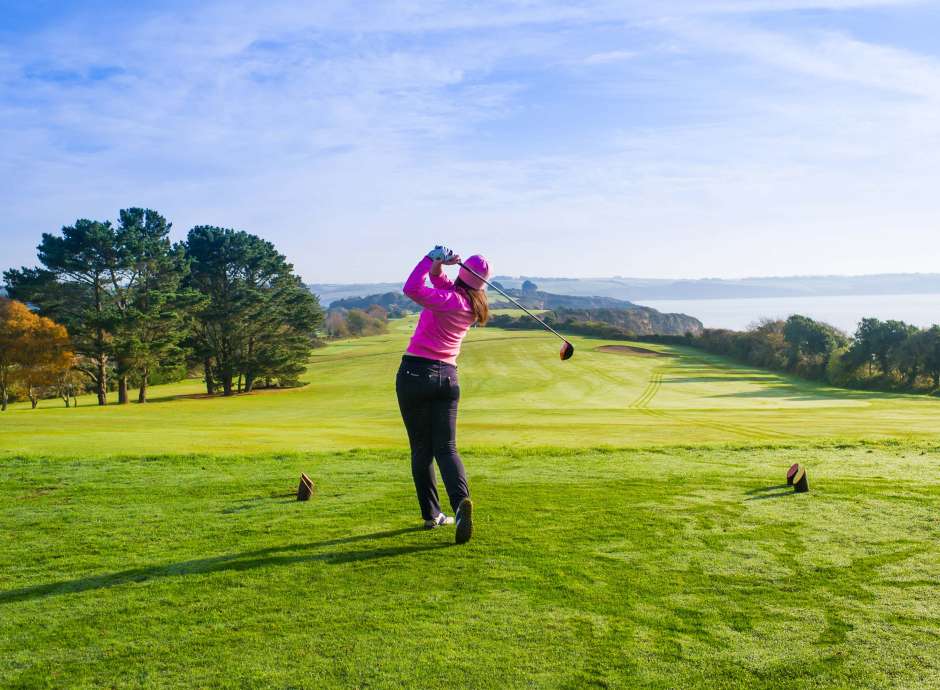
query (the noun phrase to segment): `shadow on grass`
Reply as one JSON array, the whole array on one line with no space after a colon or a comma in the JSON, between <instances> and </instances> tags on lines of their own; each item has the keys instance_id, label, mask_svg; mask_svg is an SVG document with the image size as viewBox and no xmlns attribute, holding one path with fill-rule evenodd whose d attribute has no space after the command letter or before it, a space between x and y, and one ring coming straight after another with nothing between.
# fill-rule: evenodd
<instances>
[{"instance_id":1,"label":"shadow on grass","mask_svg":"<svg viewBox=\"0 0 940 690\"><path fill-rule=\"evenodd\" d=\"M223 509L221 513L227 515L233 514L260 507L273 501L277 503L295 503L298 501L296 492L290 492L286 493L278 493L267 496L254 497L240 500L236 505Z\"/></svg>"},{"instance_id":2,"label":"shadow on grass","mask_svg":"<svg viewBox=\"0 0 940 690\"><path fill-rule=\"evenodd\" d=\"M222 393L209 394L205 392L191 393L180 393L160 395L149 397L145 405L151 405L184 400L220 400L269 395L299 391L309 385L309 382L299 382L296 386L284 387L257 388L249 392L242 391L234 392L231 396L226 396Z\"/></svg>"},{"instance_id":3,"label":"shadow on grass","mask_svg":"<svg viewBox=\"0 0 940 690\"><path fill-rule=\"evenodd\" d=\"M770 486L753 489L747 492L749 498L745 499L749 501L756 500L762 500L774 498L789 497L795 495L792 486L784 484Z\"/></svg>"},{"instance_id":4,"label":"shadow on grass","mask_svg":"<svg viewBox=\"0 0 940 690\"><path fill-rule=\"evenodd\" d=\"M712 354L689 348L675 347L684 356L669 366L671 371L683 375L673 379L664 379L664 383L752 381L771 385L770 390L740 392L715 397L784 397L800 399L817 399L821 398L867 400L888 400L907 399L919 393L915 391L901 391L842 388L819 381L800 378L788 372L766 369L739 362L725 356ZM729 375L716 374L716 370L729 373Z\"/></svg>"},{"instance_id":5,"label":"shadow on grass","mask_svg":"<svg viewBox=\"0 0 940 690\"><path fill-rule=\"evenodd\" d=\"M702 376L688 376L664 378L662 383L677 383L681 384L694 383L711 383L715 382L719 383L742 382L742 381L764 383L776 381L776 377L770 375L764 376L748 376L748 375L734 376L730 375L724 376L717 375L713 376L700 375Z\"/></svg>"},{"instance_id":6,"label":"shadow on grass","mask_svg":"<svg viewBox=\"0 0 940 690\"><path fill-rule=\"evenodd\" d=\"M70 580L65 580L0 592L0 605L52 596L102 589L158 578L229 571L239 571L270 566L281 566L315 561L337 564L394 557L446 548L453 544L439 542L428 544L393 546L312 554L286 552L305 552L311 550L369 540L387 539L422 530L421 526L333 539L310 543L289 545L148 567L140 568Z\"/></svg>"}]
</instances>

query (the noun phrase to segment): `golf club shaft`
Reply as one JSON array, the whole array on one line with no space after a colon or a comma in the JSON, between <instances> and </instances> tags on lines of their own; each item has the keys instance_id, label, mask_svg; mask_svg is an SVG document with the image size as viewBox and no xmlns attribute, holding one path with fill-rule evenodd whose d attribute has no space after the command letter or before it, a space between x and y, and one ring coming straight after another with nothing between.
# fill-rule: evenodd
<instances>
[{"instance_id":1,"label":"golf club shaft","mask_svg":"<svg viewBox=\"0 0 940 690\"><path fill-rule=\"evenodd\" d=\"M458 262L458 265L463 268L507 299L533 319L538 322L546 329L566 343L568 343L567 339L550 326L542 319L530 311L512 297L467 266L462 262Z\"/></svg>"}]
</instances>

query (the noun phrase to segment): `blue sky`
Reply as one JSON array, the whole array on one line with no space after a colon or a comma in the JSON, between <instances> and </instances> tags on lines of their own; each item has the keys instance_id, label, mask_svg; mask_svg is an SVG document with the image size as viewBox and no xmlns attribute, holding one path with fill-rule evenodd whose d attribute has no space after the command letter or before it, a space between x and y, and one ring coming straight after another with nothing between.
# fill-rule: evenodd
<instances>
[{"instance_id":1,"label":"blue sky","mask_svg":"<svg viewBox=\"0 0 940 690\"><path fill-rule=\"evenodd\" d=\"M172 221L177 239L196 223L249 230L275 242L309 283L399 280L424 250L443 241L463 253L484 252L500 273L519 275L685 277L940 271L940 12L939 3L894 0L501 1L291 2L0 2L0 267L34 263L38 237L82 217L107 219L126 206L156 207Z\"/></svg>"}]
</instances>

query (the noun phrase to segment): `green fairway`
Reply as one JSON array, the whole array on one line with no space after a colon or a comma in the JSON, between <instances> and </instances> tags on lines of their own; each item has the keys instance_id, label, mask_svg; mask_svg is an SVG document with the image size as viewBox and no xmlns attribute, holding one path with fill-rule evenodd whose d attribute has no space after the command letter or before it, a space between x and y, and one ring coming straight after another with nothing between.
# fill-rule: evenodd
<instances>
[{"instance_id":1,"label":"green fairway","mask_svg":"<svg viewBox=\"0 0 940 690\"><path fill-rule=\"evenodd\" d=\"M650 357L597 351L609 341L577 338L575 358L565 362L558 361L556 340L537 332L473 329L460 360L461 389L460 440L465 447L531 444L576 447L773 442L788 443L825 439L940 438L940 399L835 389L733 364L692 350L649 346L677 357ZM85 453L96 455L149 453L155 449L171 453L226 453L339 450L351 447L398 448L406 442L394 395L394 377L412 322L398 321L390 335L339 342L316 351L303 388L224 399L204 399L204 386L197 380L152 389L153 404L97 408L88 396L78 409L65 409L58 400L43 401L36 411L21 403L0 417L0 451L70 456Z\"/></svg>"},{"instance_id":2,"label":"green fairway","mask_svg":"<svg viewBox=\"0 0 940 690\"><path fill-rule=\"evenodd\" d=\"M5 687L585 687L936 687L940 671L940 580L938 447L886 446L875 447L697 451L574 452L552 449L466 456L478 509L476 537L467 547L452 546L453 530L420 531L404 451L297 456L159 457L102 461L10 459L0 469L0 686ZM778 487L787 465L798 460L809 464L812 493L796 496ZM301 470L312 473L320 491L309 504L291 500Z\"/></svg>"},{"instance_id":3,"label":"green fairway","mask_svg":"<svg viewBox=\"0 0 940 690\"><path fill-rule=\"evenodd\" d=\"M152 404L67 409L47 400L35 411L20 403L0 417L0 687L224 687L239 688L401 687L940 688L940 423L940 399L837 390L743 367L691 350L633 344L656 352L604 350L626 344L577 338L575 358L560 363L555 340L535 332L473 330L459 362L462 392L460 438L478 516L473 541L453 547L453 528L421 531L393 378L412 322L402 321L389 335L335 343L315 352L303 388L208 400L198 380L154 388ZM807 466L811 492L797 495L781 484L793 461ZM318 492L307 504L293 499L301 470L313 476Z\"/></svg>"}]
</instances>

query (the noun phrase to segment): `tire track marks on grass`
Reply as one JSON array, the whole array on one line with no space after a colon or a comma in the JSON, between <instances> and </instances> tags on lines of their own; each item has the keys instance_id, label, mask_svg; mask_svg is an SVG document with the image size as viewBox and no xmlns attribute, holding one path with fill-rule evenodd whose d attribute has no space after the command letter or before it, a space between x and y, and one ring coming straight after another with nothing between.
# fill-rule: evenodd
<instances>
[{"instance_id":1,"label":"tire track marks on grass","mask_svg":"<svg viewBox=\"0 0 940 690\"><path fill-rule=\"evenodd\" d=\"M713 429L755 440L773 439L778 440L791 439L791 435L758 427L754 427L712 420L705 421L693 419L686 414L669 412L663 410L650 408L649 405L661 389L664 377L664 370L660 367L651 371L647 385L638 397L628 405L628 409L632 409L646 415L660 419L670 419L683 423L708 429Z\"/></svg>"},{"instance_id":2,"label":"tire track marks on grass","mask_svg":"<svg viewBox=\"0 0 940 690\"><path fill-rule=\"evenodd\" d=\"M652 370L647 385L638 398L629 404L627 408L636 409L647 409L649 404L661 388L663 379L663 374L661 369L657 368Z\"/></svg>"}]
</instances>

